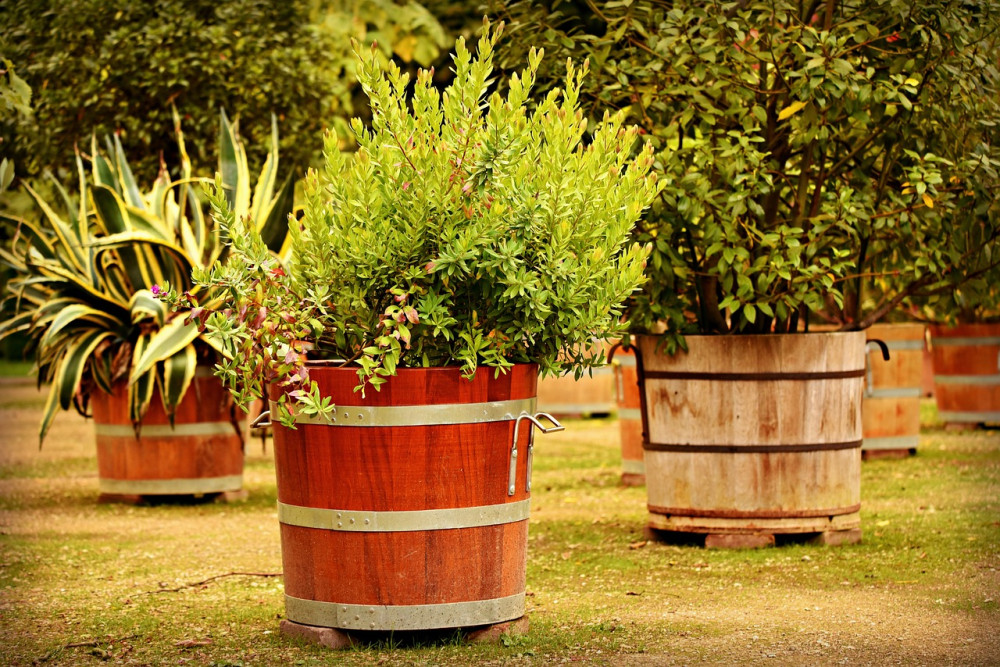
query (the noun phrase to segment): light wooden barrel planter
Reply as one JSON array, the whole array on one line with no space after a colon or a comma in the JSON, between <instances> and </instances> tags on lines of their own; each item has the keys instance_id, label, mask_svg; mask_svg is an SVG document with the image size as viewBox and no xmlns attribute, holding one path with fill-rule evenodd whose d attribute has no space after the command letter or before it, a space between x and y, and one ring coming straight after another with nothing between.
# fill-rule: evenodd
<instances>
[{"instance_id":1,"label":"light wooden barrel planter","mask_svg":"<svg viewBox=\"0 0 1000 667\"><path fill-rule=\"evenodd\" d=\"M642 426L638 380L635 353L631 350L618 349L615 354L612 364L615 376L616 399L620 433L622 460L622 484L626 486L640 486L645 484L645 472L644 453L642 445Z\"/></svg>"},{"instance_id":2,"label":"light wooden barrel planter","mask_svg":"<svg viewBox=\"0 0 1000 667\"><path fill-rule=\"evenodd\" d=\"M867 339L884 341L891 358L885 361L878 348L870 342L866 351L866 367L867 371L862 409L864 438L862 448L863 458L904 457L916 453L919 439L920 419L920 400L926 342L924 325L915 323L875 325L866 330Z\"/></svg>"},{"instance_id":3,"label":"light wooden barrel planter","mask_svg":"<svg viewBox=\"0 0 1000 667\"><path fill-rule=\"evenodd\" d=\"M537 366L521 364L495 378L492 369L483 369L469 382L458 368L402 369L379 391L355 392L356 370L315 363L310 369L311 377L336 406L334 422L298 415L295 431L274 421L273 430L287 619L294 624L350 631L396 631L481 626L523 617L525 610L525 582L533 424L540 426L536 409Z\"/></svg>"},{"instance_id":4,"label":"light wooden barrel planter","mask_svg":"<svg viewBox=\"0 0 1000 667\"><path fill-rule=\"evenodd\" d=\"M1000 422L1000 323L990 324L965 324L954 327L930 325L931 343L934 366L935 394L939 418L946 423L983 424Z\"/></svg>"},{"instance_id":5,"label":"light wooden barrel planter","mask_svg":"<svg viewBox=\"0 0 1000 667\"><path fill-rule=\"evenodd\" d=\"M91 397L95 428L101 500L125 500L149 496L194 496L238 492L242 489L244 454L241 433L243 428L228 392L210 371L200 369L177 409L172 427L156 389L137 436L129 417L129 407L126 382L117 383L112 394L96 391Z\"/></svg>"},{"instance_id":6,"label":"light wooden barrel planter","mask_svg":"<svg viewBox=\"0 0 1000 667\"><path fill-rule=\"evenodd\" d=\"M774 543L776 535L818 533L814 539L832 544L860 540L861 395L863 386L865 336L864 332L775 335L688 336L689 353L671 357L656 351L656 337L639 337L640 352L649 527L656 530L706 535L706 546L761 546Z\"/></svg>"},{"instance_id":7,"label":"light wooden barrel planter","mask_svg":"<svg viewBox=\"0 0 1000 667\"><path fill-rule=\"evenodd\" d=\"M541 378L538 383L538 409L557 416L586 416L609 415L616 409L613 371L609 365L592 369L592 374L586 373L577 381L572 374L556 377Z\"/></svg>"}]
</instances>

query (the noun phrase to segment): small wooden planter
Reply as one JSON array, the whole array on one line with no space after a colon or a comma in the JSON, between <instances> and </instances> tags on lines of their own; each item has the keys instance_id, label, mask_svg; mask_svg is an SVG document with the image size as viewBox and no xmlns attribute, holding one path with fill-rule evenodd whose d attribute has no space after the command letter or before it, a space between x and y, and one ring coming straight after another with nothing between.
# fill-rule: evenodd
<instances>
[{"instance_id":1,"label":"small wooden planter","mask_svg":"<svg viewBox=\"0 0 1000 667\"><path fill-rule=\"evenodd\" d=\"M642 425L639 389L635 354L633 350L618 349L615 354L612 364L615 375L616 401L620 432L622 459L622 484L626 486L640 486L645 484L645 472L644 453L642 445Z\"/></svg>"},{"instance_id":2,"label":"small wooden planter","mask_svg":"<svg viewBox=\"0 0 1000 667\"><path fill-rule=\"evenodd\" d=\"M244 454L241 433L243 425L237 421L233 403L228 392L209 371L198 373L177 409L173 427L169 422L157 390L143 419L138 438L130 420L127 387L124 382L117 383L112 394L96 391L91 398L95 427L101 501L134 501L145 497L229 495L237 497L242 488Z\"/></svg>"},{"instance_id":3,"label":"small wooden planter","mask_svg":"<svg viewBox=\"0 0 1000 667\"><path fill-rule=\"evenodd\" d=\"M354 631L400 631L471 627L502 623L524 616L526 559L533 424L540 425L535 418L537 366L521 364L495 378L492 369L483 369L469 382L458 368L402 369L380 391L354 392L358 380L355 368L337 368L316 363L310 369L311 377L337 407L334 422L299 415L295 430L273 423L287 618L294 625L282 624L286 634L301 635L295 625Z\"/></svg>"},{"instance_id":4,"label":"small wooden planter","mask_svg":"<svg viewBox=\"0 0 1000 667\"><path fill-rule=\"evenodd\" d=\"M538 409L557 416L603 416L611 414L616 408L613 371L609 365L592 369L592 374L586 373L577 381L572 374L556 377L546 377L538 381Z\"/></svg>"},{"instance_id":5,"label":"small wooden planter","mask_svg":"<svg viewBox=\"0 0 1000 667\"><path fill-rule=\"evenodd\" d=\"M864 439L862 447L863 458L904 457L916 453L919 441L921 388L926 344L924 324L876 324L866 331L868 341L879 340L884 342L890 354L890 359L886 362L873 343L869 343L866 353L867 372L862 410Z\"/></svg>"},{"instance_id":6,"label":"small wooden planter","mask_svg":"<svg viewBox=\"0 0 1000 667\"><path fill-rule=\"evenodd\" d=\"M815 538L830 544L860 540L861 397L864 372L864 332L745 336L688 336L689 353L671 357L656 351L656 337L638 337L640 352L649 525L654 530L705 535L706 546L761 546L775 543L775 535L818 534Z\"/></svg>"},{"instance_id":7,"label":"small wooden planter","mask_svg":"<svg viewBox=\"0 0 1000 667\"><path fill-rule=\"evenodd\" d=\"M965 324L954 327L930 325L931 343L934 366L935 396L940 420L952 424L1000 424L1000 323L990 324Z\"/></svg>"}]
</instances>

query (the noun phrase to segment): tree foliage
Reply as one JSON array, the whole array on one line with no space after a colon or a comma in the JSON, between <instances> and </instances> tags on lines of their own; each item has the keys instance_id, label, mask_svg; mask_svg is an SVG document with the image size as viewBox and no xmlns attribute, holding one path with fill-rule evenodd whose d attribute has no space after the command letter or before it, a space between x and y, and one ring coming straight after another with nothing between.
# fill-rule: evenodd
<instances>
[{"instance_id":1,"label":"tree foliage","mask_svg":"<svg viewBox=\"0 0 1000 667\"><path fill-rule=\"evenodd\" d=\"M216 152L216 120L221 107L241 119L250 145L250 165L256 169L264 162L271 114L277 114L282 131L281 151L286 165L307 167L319 153L323 126L351 114L355 89L349 37L379 41L385 54L427 64L436 57L446 37L434 18L416 2L315 0L166 0L158 2L127 2L119 0L0 0L0 52L9 57L36 92L34 119L1 122L0 129L24 174L37 175L47 168L65 167L75 144L85 145L89 136L118 133L129 148L137 177L152 180L158 172L161 152L168 164L177 164L170 106L178 108L185 125L190 156L196 172L211 168Z\"/></svg>"},{"instance_id":2,"label":"tree foliage","mask_svg":"<svg viewBox=\"0 0 1000 667\"><path fill-rule=\"evenodd\" d=\"M496 9L514 24L507 53L514 59L530 44L589 54L596 74L586 88L592 109L625 107L657 146L657 166L668 183L644 221L640 238L654 243L645 293L635 301L634 318L648 330L665 321L671 333L792 331L817 315L847 328L865 327L905 301L951 290L1000 260L997 252L1000 95L997 54L1000 49L1000 2L903 2L899 0L804 2L751 0L719 2L639 0L634 2L513 2ZM554 73L542 73L542 81L555 81Z\"/></svg>"}]
</instances>

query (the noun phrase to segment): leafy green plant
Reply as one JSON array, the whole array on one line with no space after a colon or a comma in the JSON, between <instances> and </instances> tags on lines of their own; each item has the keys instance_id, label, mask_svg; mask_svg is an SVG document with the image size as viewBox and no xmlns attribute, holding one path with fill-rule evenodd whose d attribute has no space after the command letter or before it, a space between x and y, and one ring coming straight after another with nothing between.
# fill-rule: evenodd
<instances>
[{"instance_id":1,"label":"leafy green plant","mask_svg":"<svg viewBox=\"0 0 1000 667\"><path fill-rule=\"evenodd\" d=\"M165 168L148 192L140 191L116 136L102 156L93 140L89 173L79 152L76 160L81 198L75 203L55 177L51 180L62 201L52 205L25 184L42 213L40 221L16 220L20 230L10 249L0 251L0 256L17 274L7 285L13 317L0 325L0 338L24 331L34 351L40 382L52 383L39 432L43 439L58 409L72 406L85 415L92 391L111 392L114 383L127 380L131 420L138 426L158 385L166 413L172 415L194 377L196 366L216 357L207 339L185 318L172 314L156 296L160 285L169 283L185 290L191 288L191 270L225 260L227 250L210 218L205 218L198 195L199 179L192 177L179 121L175 118L182 177L171 181ZM292 207L292 180L279 186L276 123L272 124L271 152L252 192L244 144L223 112L220 123L220 181L223 198L272 249L278 250L284 242L287 216Z\"/></svg>"},{"instance_id":2,"label":"leafy green plant","mask_svg":"<svg viewBox=\"0 0 1000 667\"><path fill-rule=\"evenodd\" d=\"M647 249L630 241L631 226L658 191L649 146L630 161L638 130L624 127L621 114L606 117L594 130L590 144L581 142L587 123L577 105L586 69L567 64L564 89L551 92L532 110L527 100L543 54L531 51L526 69L510 78L508 95L488 94L494 48L502 28L484 30L474 59L461 38L455 46L455 80L442 94L432 84L432 72L421 70L414 83L392 63L385 69L374 50L357 48L359 81L372 102L372 129L353 122L357 153L342 153L336 133L326 135L325 168L306 176L303 218L289 229L290 258L283 268L267 257L263 245L217 194L218 223L234 244L232 261L195 274L199 285L226 290L231 311L197 313L227 355L220 372L243 400L274 382L292 384L301 409L325 414L331 408L310 384L302 354L308 346L312 358L340 359L357 366L361 385L378 387L399 368L459 365L470 376L480 365L502 370L517 362L537 362L545 373L584 369L604 360L592 343L622 334L622 301L640 284ZM204 307L172 291L170 302Z\"/></svg>"},{"instance_id":3,"label":"leafy green plant","mask_svg":"<svg viewBox=\"0 0 1000 667\"><path fill-rule=\"evenodd\" d=\"M626 3L508 3L497 8L515 23L506 53L513 60L534 43L590 56L597 74L585 89L589 109L626 108L657 146L657 165L668 184L640 226L639 239L654 245L647 272L649 279L632 312L638 329L650 331L667 323L669 349L682 345L683 333L754 333L800 331L811 317L824 319L846 329L864 328L909 299L949 291L978 274L968 267L996 262L1000 223L997 207L1000 105L1000 78L997 61L1000 9L994 3L782 2L699 3L643 0ZM554 85L558 75L546 71L543 85Z\"/></svg>"}]
</instances>

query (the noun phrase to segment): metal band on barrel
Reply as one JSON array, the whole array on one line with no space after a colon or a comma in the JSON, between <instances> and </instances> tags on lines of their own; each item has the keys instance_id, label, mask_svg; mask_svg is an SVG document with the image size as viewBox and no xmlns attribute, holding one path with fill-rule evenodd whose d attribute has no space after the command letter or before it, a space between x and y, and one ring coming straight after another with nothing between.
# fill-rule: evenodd
<instances>
[{"instance_id":1,"label":"metal band on barrel","mask_svg":"<svg viewBox=\"0 0 1000 667\"><path fill-rule=\"evenodd\" d=\"M99 489L101 493L127 495L196 495L241 490L243 481L242 475L232 475L219 477L134 480L99 478Z\"/></svg>"},{"instance_id":2,"label":"metal band on barrel","mask_svg":"<svg viewBox=\"0 0 1000 667\"><path fill-rule=\"evenodd\" d=\"M369 605L347 604L310 600L285 595L286 618L291 621L307 625L355 630L418 630L440 628L453 628L492 624L515 619L524 615L525 596L523 592L508 597L464 602L415 605Z\"/></svg>"},{"instance_id":3,"label":"metal band on barrel","mask_svg":"<svg viewBox=\"0 0 1000 667\"><path fill-rule=\"evenodd\" d=\"M944 338L932 336L932 344L935 346L991 346L1000 345L1000 336L966 337L948 337Z\"/></svg>"},{"instance_id":4,"label":"metal band on barrel","mask_svg":"<svg viewBox=\"0 0 1000 667\"><path fill-rule=\"evenodd\" d=\"M891 388L884 388L866 389L865 398L919 398L921 395L921 387L893 387Z\"/></svg>"},{"instance_id":5,"label":"metal band on barrel","mask_svg":"<svg viewBox=\"0 0 1000 667\"><path fill-rule=\"evenodd\" d=\"M710 453L794 453L824 451L831 451L858 448L862 446L862 440L854 441L822 443L794 444L745 445L658 443L644 442L643 446L644 450L653 452Z\"/></svg>"},{"instance_id":6,"label":"metal band on barrel","mask_svg":"<svg viewBox=\"0 0 1000 667\"><path fill-rule=\"evenodd\" d=\"M647 509L652 514L667 516L735 519L774 519L830 517L856 513L860 510L860 503L849 506L833 508L823 508L792 510L772 509L753 510L709 509L705 510L682 507L665 507L648 504Z\"/></svg>"},{"instance_id":7,"label":"metal band on barrel","mask_svg":"<svg viewBox=\"0 0 1000 667\"><path fill-rule=\"evenodd\" d=\"M412 511L369 511L341 510L306 507L278 502L278 517L280 523L294 526L339 531L364 532L400 532L456 529L513 523L528 520L530 511L530 499L516 502L496 505Z\"/></svg>"},{"instance_id":8,"label":"metal band on barrel","mask_svg":"<svg viewBox=\"0 0 1000 667\"><path fill-rule=\"evenodd\" d=\"M939 420L945 422L991 423L1000 422L1000 411L975 412L973 411L939 411L938 416Z\"/></svg>"},{"instance_id":9,"label":"metal band on barrel","mask_svg":"<svg viewBox=\"0 0 1000 667\"><path fill-rule=\"evenodd\" d=\"M644 475L646 471L644 461L631 459L623 459L622 464L622 470L624 473L631 474Z\"/></svg>"},{"instance_id":10,"label":"metal band on barrel","mask_svg":"<svg viewBox=\"0 0 1000 667\"><path fill-rule=\"evenodd\" d=\"M934 375L934 382L938 384L980 385L1000 385L1000 374L994 374L992 375Z\"/></svg>"},{"instance_id":11,"label":"metal band on barrel","mask_svg":"<svg viewBox=\"0 0 1000 667\"><path fill-rule=\"evenodd\" d=\"M650 370L644 372L644 379L710 380L715 381L771 381L794 380L817 380L858 378L866 376L864 368L854 370L818 372L782 372L726 373L674 371Z\"/></svg>"},{"instance_id":12,"label":"metal band on barrel","mask_svg":"<svg viewBox=\"0 0 1000 667\"><path fill-rule=\"evenodd\" d=\"M864 451L877 450L888 450L917 449L919 442L919 435L902 435L904 436L866 437L863 441L862 448Z\"/></svg>"},{"instance_id":13,"label":"metal band on barrel","mask_svg":"<svg viewBox=\"0 0 1000 667\"><path fill-rule=\"evenodd\" d=\"M196 422L171 425L167 424L147 425L142 425L139 431L139 436L156 437L177 437L223 435L236 435L236 428L243 428L243 422L238 422L236 427L229 421L214 421L212 422ZM94 428L97 436L134 438L136 433L131 424L111 424L97 423Z\"/></svg>"},{"instance_id":14,"label":"metal band on barrel","mask_svg":"<svg viewBox=\"0 0 1000 667\"><path fill-rule=\"evenodd\" d=\"M926 347L926 342L922 339L896 340L892 340L884 341L888 349L897 351L918 350L924 350Z\"/></svg>"},{"instance_id":15,"label":"metal band on barrel","mask_svg":"<svg viewBox=\"0 0 1000 667\"><path fill-rule=\"evenodd\" d=\"M402 406L337 406L330 420L318 415L295 414L295 423L331 426L383 427L445 425L510 421L516 420L521 413L534 413L537 399L533 398L491 402ZM278 405L272 401L270 405L272 415L278 414Z\"/></svg>"}]
</instances>

